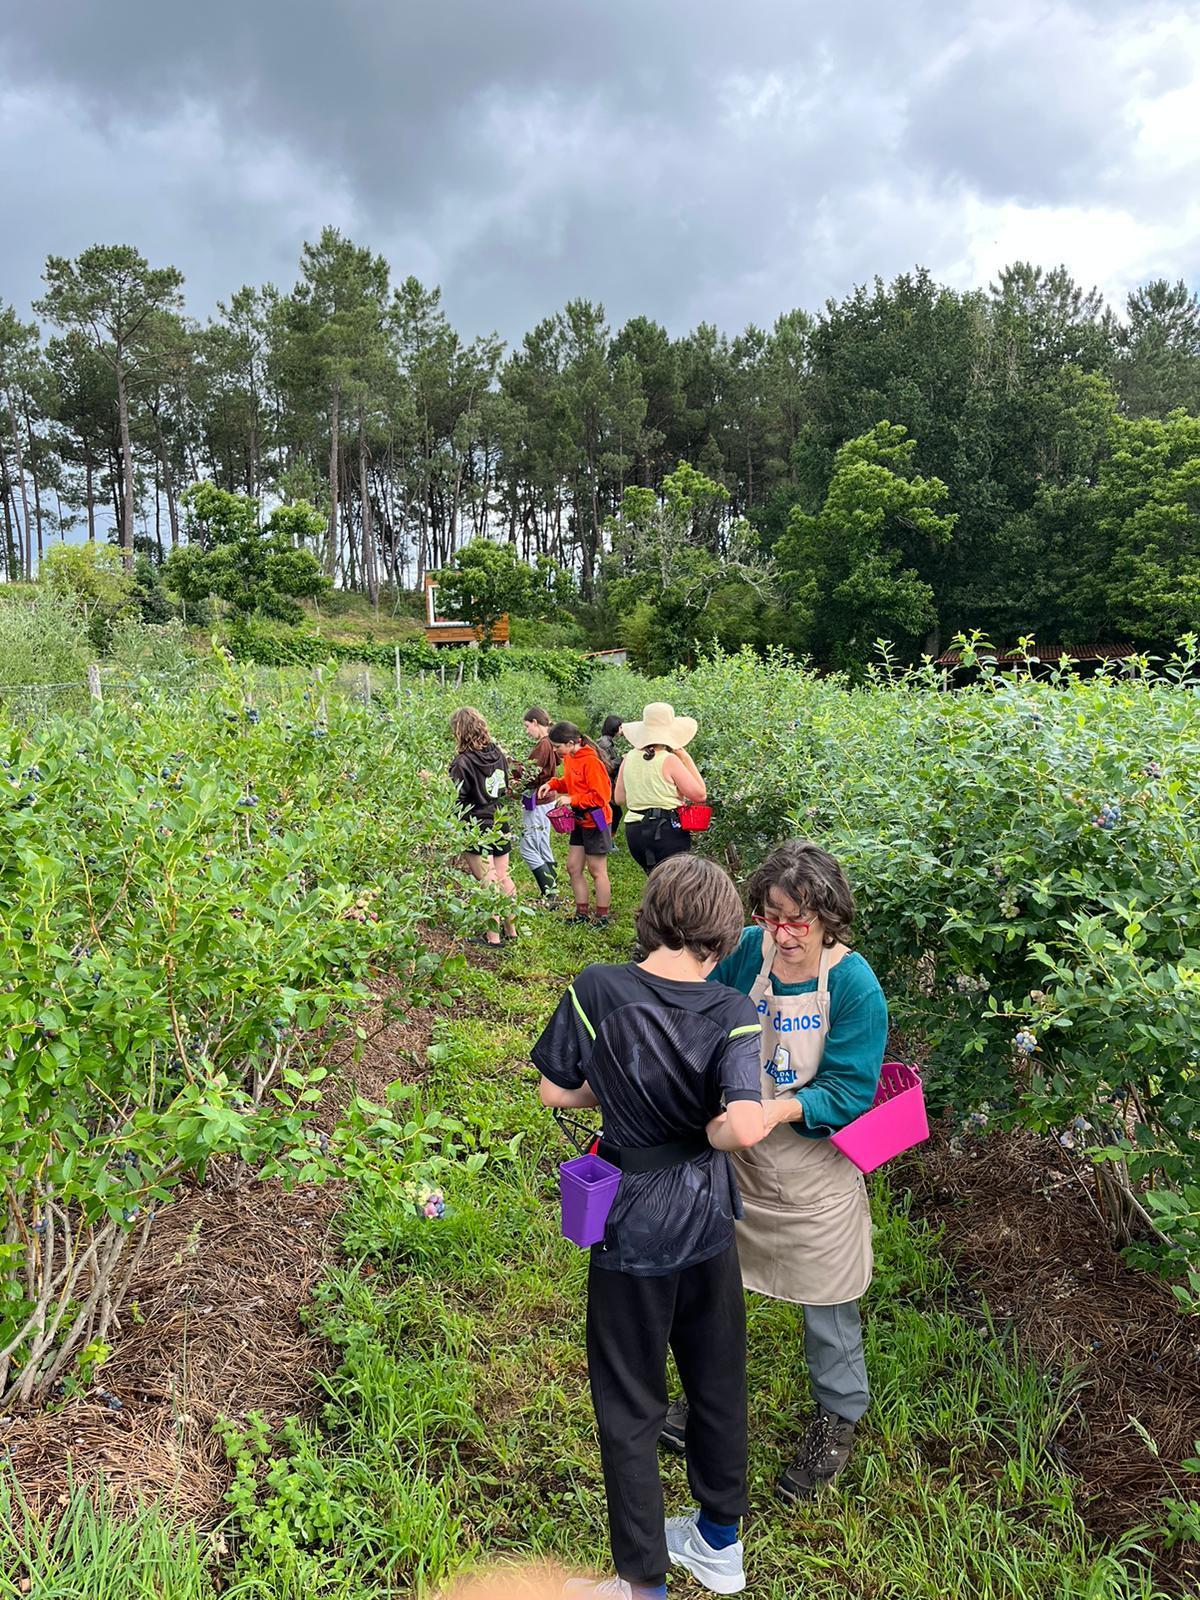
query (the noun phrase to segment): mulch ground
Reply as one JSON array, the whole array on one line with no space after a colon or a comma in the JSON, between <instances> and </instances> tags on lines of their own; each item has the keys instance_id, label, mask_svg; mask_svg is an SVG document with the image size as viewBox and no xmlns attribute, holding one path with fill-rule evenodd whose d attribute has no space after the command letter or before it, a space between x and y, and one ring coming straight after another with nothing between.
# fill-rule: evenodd
<instances>
[{"instance_id":1,"label":"mulch ground","mask_svg":"<svg viewBox=\"0 0 1200 1600\"><path fill-rule=\"evenodd\" d=\"M943 1129L896 1173L894 1181L911 1186L914 1213L939 1226L966 1296L984 1300L996 1325L1014 1329L1020 1354L1048 1372L1070 1370L1075 1403L1055 1442L1056 1455L1078 1483L1084 1518L1095 1535L1110 1538L1162 1520L1162 1497L1196 1498L1198 1480L1179 1466L1200 1439L1200 1317L1182 1316L1168 1284L1126 1265L1112 1247L1103 1223L1060 1149L1029 1134L952 1139ZM1188 1595L1200 1594L1200 1553L1184 1544L1171 1551L1155 1550L1156 1569Z\"/></svg>"},{"instance_id":2,"label":"mulch ground","mask_svg":"<svg viewBox=\"0 0 1200 1600\"><path fill-rule=\"evenodd\" d=\"M300 1320L315 1282L337 1250L331 1224L343 1197L339 1182L286 1190L274 1182L225 1187L218 1182L188 1189L159 1213L96 1389L49 1407L0 1418L0 1443L33 1514L50 1515L66 1501L68 1487L104 1481L117 1505L153 1499L208 1528L220 1519L231 1474L211 1425L219 1415L238 1420L257 1410L274 1426L290 1416L311 1416L319 1400L312 1374L331 1370L333 1354ZM354 1093L380 1104L388 1084L421 1076L433 1019L392 1017L384 985L376 1008L362 1019L368 1039L336 1042L329 1055L333 1075L317 1119L329 1129Z\"/></svg>"}]
</instances>

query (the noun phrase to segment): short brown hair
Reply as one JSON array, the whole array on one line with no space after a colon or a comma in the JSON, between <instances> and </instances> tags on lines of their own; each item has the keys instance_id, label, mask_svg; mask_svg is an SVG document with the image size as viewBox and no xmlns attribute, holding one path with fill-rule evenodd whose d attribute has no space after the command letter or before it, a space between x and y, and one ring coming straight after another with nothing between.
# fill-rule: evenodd
<instances>
[{"instance_id":1,"label":"short brown hair","mask_svg":"<svg viewBox=\"0 0 1200 1600\"><path fill-rule=\"evenodd\" d=\"M524 715L523 721L535 723L548 729L550 725L550 716L542 707L534 705L530 707Z\"/></svg>"},{"instance_id":2,"label":"short brown hair","mask_svg":"<svg viewBox=\"0 0 1200 1600\"><path fill-rule=\"evenodd\" d=\"M664 946L675 951L686 949L701 960L711 957L722 959L736 948L743 930L744 918L738 893L728 873L713 861L688 854L677 854L658 865L649 875L645 896L635 919L638 941L647 953Z\"/></svg>"},{"instance_id":3,"label":"short brown hair","mask_svg":"<svg viewBox=\"0 0 1200 1600\"><path fill-rule=\"evenodd\" d=\"M747 897L752 914L761 914L773 888L785 894L803 910L819 918L824 930L826 944L852 944L855 907L853 895L842 867L829 852L809 841L789 841L775 849L752 874L747 883Z\"/></svg>"}]
</instances>

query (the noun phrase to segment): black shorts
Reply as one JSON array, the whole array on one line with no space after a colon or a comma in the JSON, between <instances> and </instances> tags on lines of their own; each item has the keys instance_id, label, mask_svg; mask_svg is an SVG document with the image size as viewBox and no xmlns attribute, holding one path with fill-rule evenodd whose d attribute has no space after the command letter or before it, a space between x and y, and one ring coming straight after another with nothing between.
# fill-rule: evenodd
<instances>
[{"instance_id":1,"label":"black shorts","mask_svg":"<svg viewBox=\"0 0 1200 1600\"><path fill-rule=\"evenodd\" d=\"M500 839L496 842L486 843L477 841L469 846L466 853L482 856L486 858L496 858L508 855L511 849L510 827L509 822L505 821L499 824Z\"/></svg>"},{"instance_id":2,"label":"black shorts","mask_svg":"<svg viewBox=\"0 0 1200 1600\"><path fill-rule=\"evenodd\" d=\"M692 835L665 817L626 823L626 840L630 854L647 875L661 862L677 854L689 852L692 848Z\"/></svg>"},{"instance_id":3,"label":"black shorts","mask_svg":"<svg viewBox=\"0 0 1200 1600\"><path fill-rule=\"evenodd\" d=\"M595 828L584 829L578 822L570 834L568 843L570 847L582 847L587 856L606 856L611 850L611 836L607 830Z\"/></svg>"}]
</instances>

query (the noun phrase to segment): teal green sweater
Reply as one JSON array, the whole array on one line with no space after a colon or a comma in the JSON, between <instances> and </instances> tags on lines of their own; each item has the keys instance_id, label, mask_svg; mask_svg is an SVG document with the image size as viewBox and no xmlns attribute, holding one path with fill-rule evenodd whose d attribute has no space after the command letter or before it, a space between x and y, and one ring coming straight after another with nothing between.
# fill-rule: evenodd
<instances>
[{"instance_id":1,"label":"teal green sweater","mask_svg":"<svg viewBox=\"0 0 1200 1600\"><path fill-rule=\"evenodd\" d=\"M865 958L853 951L834 966L829 973L830 1025L821 1062L813 1080L795 1093L804 1106L804 1123L790 1124L801 1137L823 1137L845 1126L872 1106L886 1046L889 1014L879 982ZM763 930L757 926L746 927L737 948L714 969L708 981L721 983L749 995L763 960ZM814 993L817 986L815 979L797 984L784 984L771 975L772 992L780 997Z\"/></svg>"}]
</instances>

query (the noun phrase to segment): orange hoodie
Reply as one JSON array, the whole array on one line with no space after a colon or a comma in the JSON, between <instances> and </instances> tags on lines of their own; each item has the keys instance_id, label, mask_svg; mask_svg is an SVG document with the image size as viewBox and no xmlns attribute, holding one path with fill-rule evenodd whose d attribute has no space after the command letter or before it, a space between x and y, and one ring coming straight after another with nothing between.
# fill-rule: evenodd
<instances>
[{"instance_id":1,"label":"orange hoodie","mask_svg":"<svg viewBox=\"0 0 1200 1600\"><path fill-rule=\"evenodd\" d=\"M552 779L548 786L553 791L565 795L570 805L587 813L578 821L585 829L597 826L589 813L597 808L603 811L606 824L611 828L612 815L611 808L612 783L604 763L594 748L585 744L575 753L565 756L563 762L563 776Z\"/></svg>"}]
</instances>

